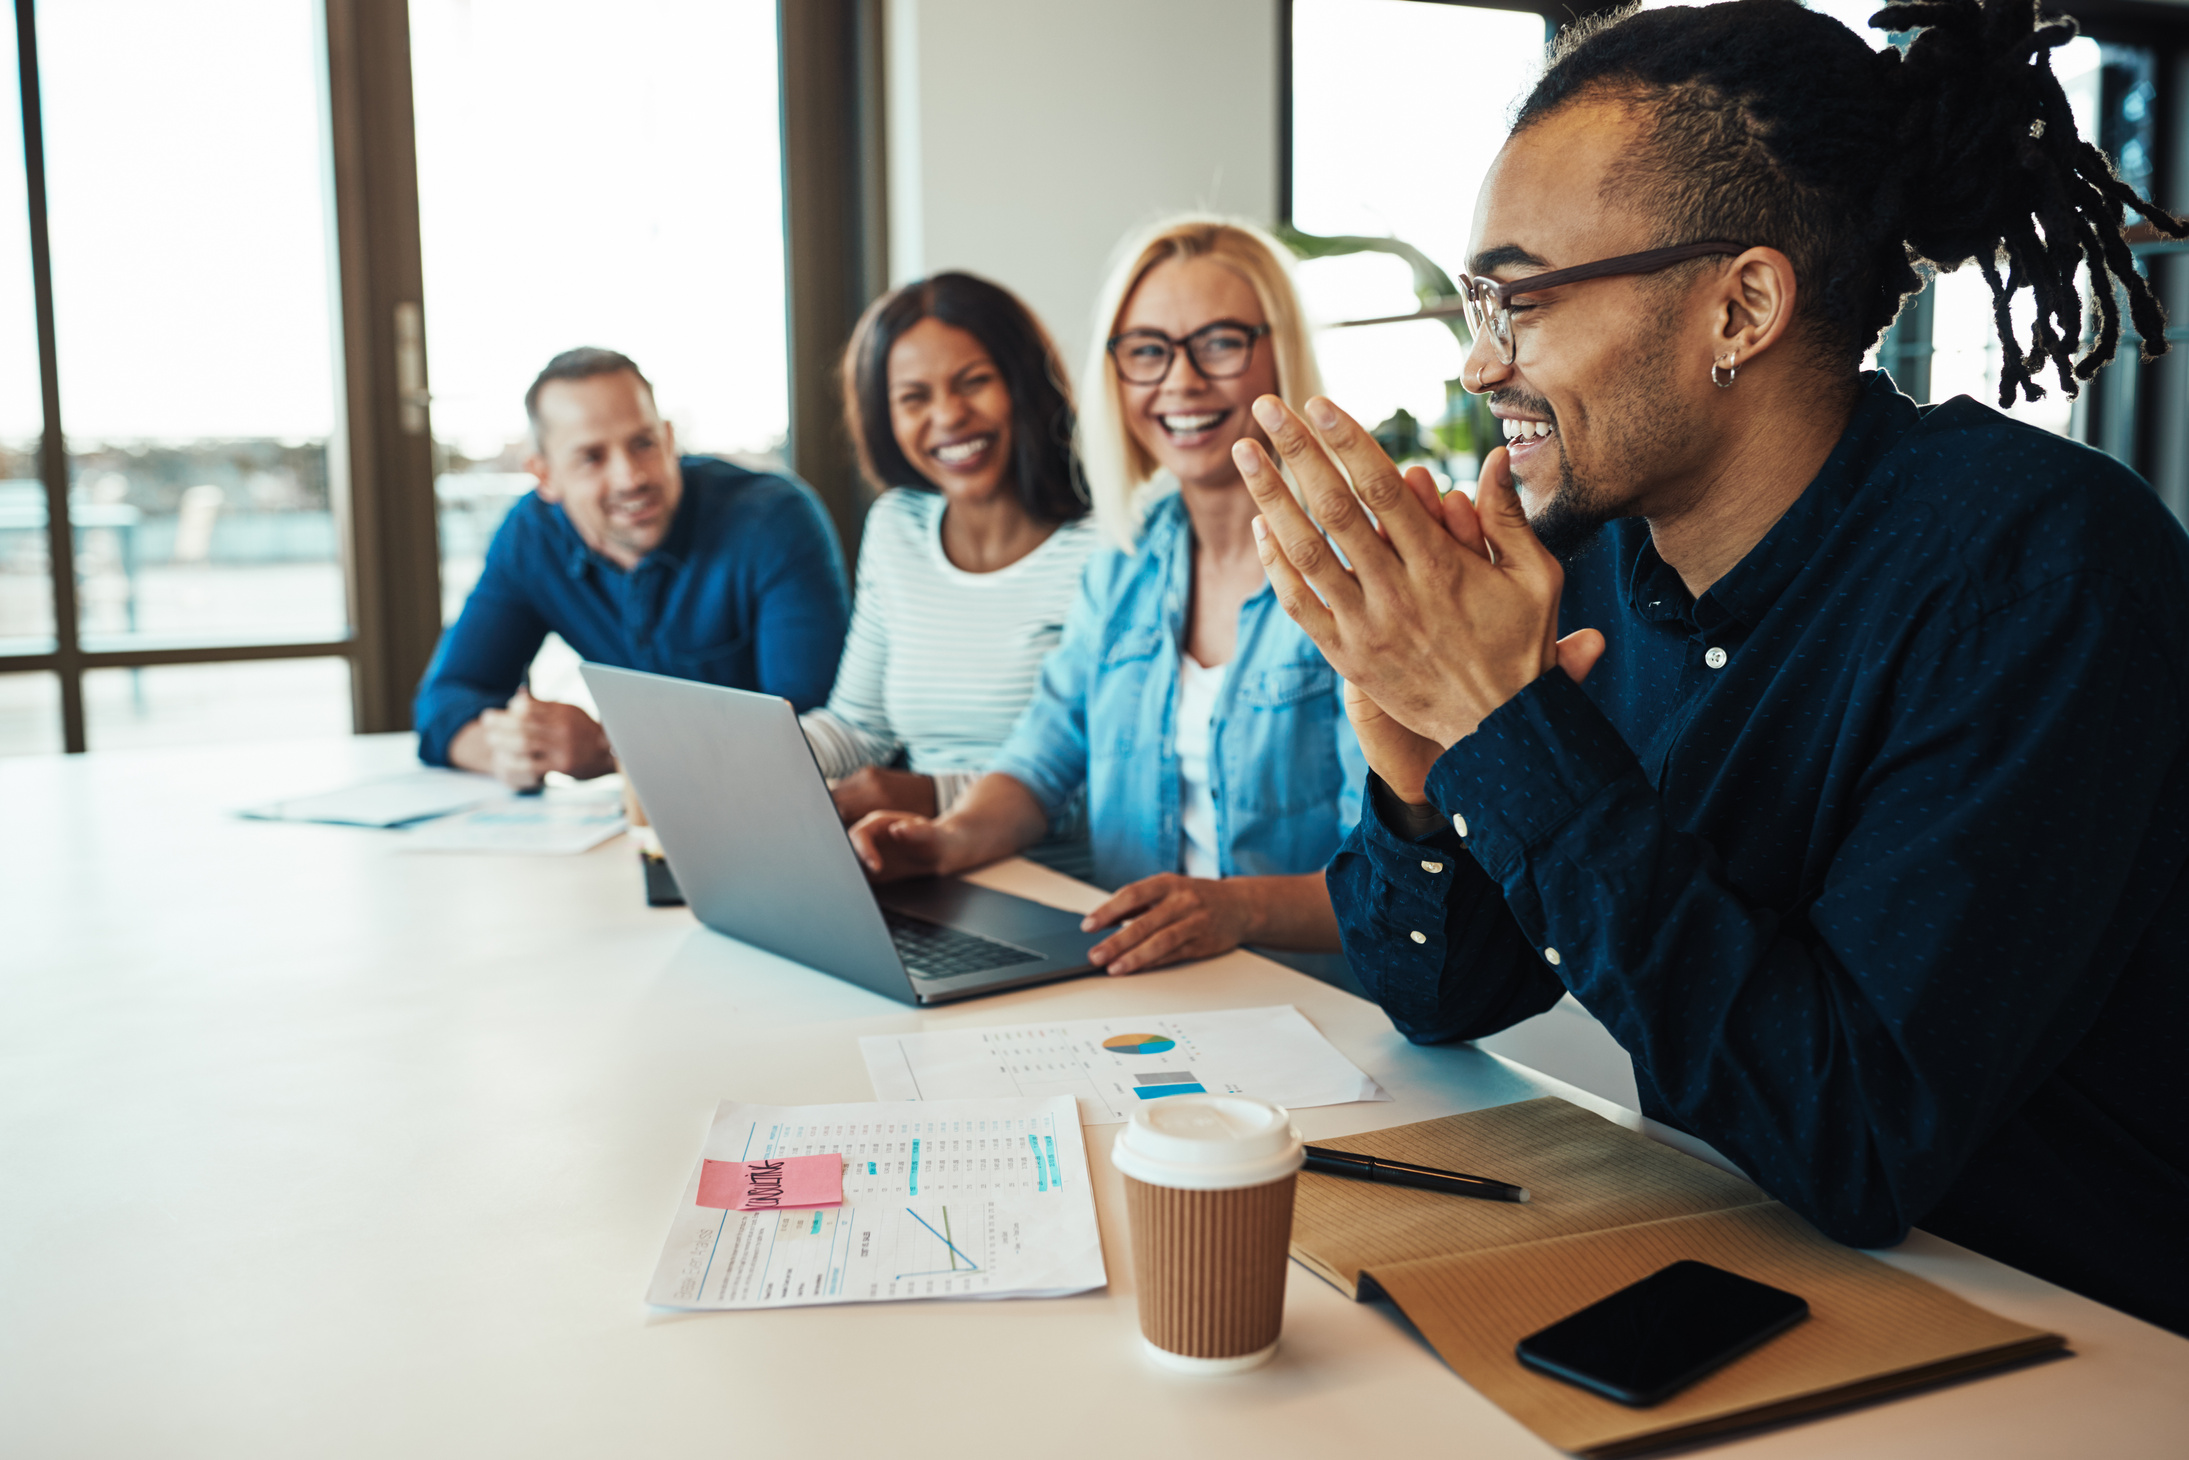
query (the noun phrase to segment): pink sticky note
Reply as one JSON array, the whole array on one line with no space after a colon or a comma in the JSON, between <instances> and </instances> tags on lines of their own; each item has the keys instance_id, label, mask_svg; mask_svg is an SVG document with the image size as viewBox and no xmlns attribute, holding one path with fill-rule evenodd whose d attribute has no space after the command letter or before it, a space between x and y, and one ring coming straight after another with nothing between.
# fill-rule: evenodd
<instances>
[{"instance_id":1,"label":"pink sticky note","mask_svg":"<svg viewBox=\"0 0 2189 1460\"><path fill-rule=\"evenodd\" d=\"M731 1210L758 1210L831 1206L842 1204L842 1156L827 1154L747 1162L704 1160L697 1201L698 1206Z\"/></svg>"}]
</instances>

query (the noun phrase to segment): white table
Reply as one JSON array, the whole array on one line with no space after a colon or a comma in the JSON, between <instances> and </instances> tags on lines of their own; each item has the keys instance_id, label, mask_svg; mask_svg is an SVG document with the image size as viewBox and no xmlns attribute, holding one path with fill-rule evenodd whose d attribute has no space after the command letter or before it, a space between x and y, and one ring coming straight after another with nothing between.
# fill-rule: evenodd
<instances>
[{"instance_id":1,"label":"white table","mask_svg":"<svg viewBox=\"0 0 2189 1460\"><path fill-rule=\"evenodd\" d=\"M907 1029L1292 1002L1397 1100L1298 1112L1313 1139L1542 1094L1612 1106L1478 1049L1410 1047L1373 1006L1248 954L1131 980L1083 979L919 1013L706 932L681 910L647 910L624 843L565 860L406 854L372 831L237 821L231 807L335 786L408 763L407 740L386 738L0 761L0 1451L9 1457L604 1455L1544 1456L1554 1453L1455 1378L1387 1304L1354 1304L1295 1266L1278 1361L1244 1378L1199 1381L1154 1371L1139 1354L1119 1179L1106 1161L1114 1125L1089 1130L1111 1287L1065 1300L881 1305L696 1316L647 1309L640 1297L711 1112L720 1097L791 1103L870 1098L856 1036ZM1920 1234L1887 1258L2013 1318L2067 1332L2078 1356L1735 1441L1728 1452L1754 1456L2181 1455L2189 1435L2189 1342ZM997 880L1070 898L1085 890L1019 863Z\"/></svg>"}]
</instances>

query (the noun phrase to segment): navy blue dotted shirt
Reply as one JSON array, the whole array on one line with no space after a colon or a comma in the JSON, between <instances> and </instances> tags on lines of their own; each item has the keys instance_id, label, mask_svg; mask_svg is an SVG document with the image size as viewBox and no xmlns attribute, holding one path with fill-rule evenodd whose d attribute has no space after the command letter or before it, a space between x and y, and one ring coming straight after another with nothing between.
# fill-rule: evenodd
<instances>
[{"instance_id":1,"label":"navy blue dotted shirt","mask_svg":"<svg viewBox=\"0 0 2189 1460\"><path fill-rule=\"evenodd\" d=\"M1420 1043L1481 1037L1548 1008L1569 989L1632 1055L1645 1113L1705 1138L1831 1237L1862 1247L1897 1243L1914 1224L2174 1329L2189 1333L2189 1124L2180 1114L2189 1014L2189 542L2138 477L2096 452L2015 422L1964 397L1920 411L1878 374L1819 476L1755 549L1698 600L1656 554L1643 521L1618 522L1569 569L1560 629L1601 628L1610 647L1583 687L1553 669L1443 755L1428 781L1435 831L1379 786L1327 875L1352 968L1404 1033Z\"/></svg>"}]
</instances>

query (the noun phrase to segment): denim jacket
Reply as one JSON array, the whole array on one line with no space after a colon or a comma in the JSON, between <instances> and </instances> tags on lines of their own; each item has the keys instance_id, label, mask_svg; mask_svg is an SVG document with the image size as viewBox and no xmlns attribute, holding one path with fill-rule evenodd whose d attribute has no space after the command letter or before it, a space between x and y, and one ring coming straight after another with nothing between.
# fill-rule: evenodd
<instances>
[{"instance_id":1,"label":"denim jacket","mask_svg":"<svg viewBox=\"0 0 2189 1460\"><path fill-rule=\"evenodd\" d=\"M991 766L1026 785L1059 827L1084 785L1096 884L1113 889L1151 874L1180 871L1182 847L1180 773L1175 730L1182 647L1192 576L1194 538L1182 498L1174 492L1151 504L1137 552L1108 548L1090 559L1060 644L1044 664L1039 690ZM1211 725L1210 780L1215 804L1220 872L1225 876L1286 875L1321 871L1359 816L1367 766L1342 705L1343 683L1264 585L1240 609L1236 650L1222 677Z\"/></svg>"}]
</instances>

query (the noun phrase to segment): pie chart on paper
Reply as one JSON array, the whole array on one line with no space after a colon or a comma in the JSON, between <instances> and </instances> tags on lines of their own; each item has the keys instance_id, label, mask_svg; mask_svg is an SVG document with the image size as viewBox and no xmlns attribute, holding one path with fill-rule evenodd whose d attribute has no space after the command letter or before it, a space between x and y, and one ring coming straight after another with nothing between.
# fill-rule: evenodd
<instances>
[{"instance_id":1,"label":"pie chart on paper","mask_svg":"<svg viewBox=\"0 0 2189 1460\"><path fill-rule=\"evenodd\" d=\"M1115 1053L1151 1055L1165 1053L1175 1048L1175 1041L1159 1034L1121 1034L1105 1039L1102 1043L1102 1047Z\"/></svg>"}]
</instances>

